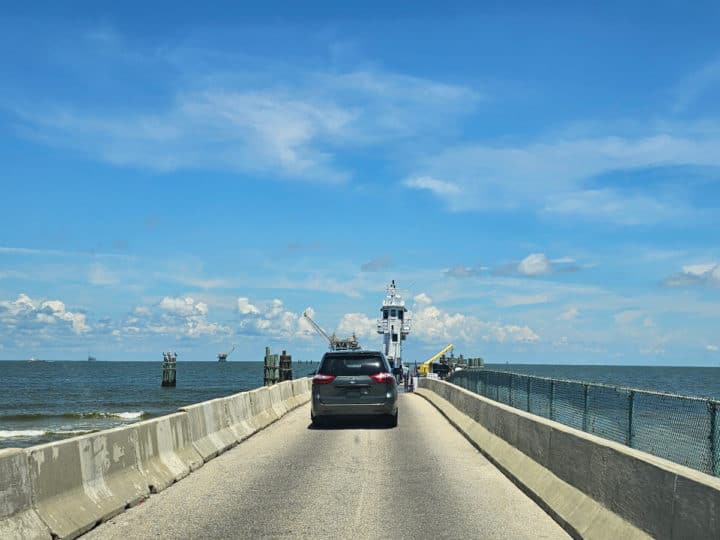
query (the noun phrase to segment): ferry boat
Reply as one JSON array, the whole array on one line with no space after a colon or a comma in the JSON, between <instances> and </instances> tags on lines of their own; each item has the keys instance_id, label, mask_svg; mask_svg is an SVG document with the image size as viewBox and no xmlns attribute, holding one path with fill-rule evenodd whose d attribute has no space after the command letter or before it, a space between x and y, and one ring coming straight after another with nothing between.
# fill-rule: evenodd
<instances>
[{"instance_id":1,"label":"ferry boat","mask_svg":"<svg viewBox=\"0 0 720 540\"><path fill-rule=\"evenodd\" d=\"M377 333L383 335L383 346L382 350L389 362L393 370L393 374L397 377L403 373L402 344L410 332L410 321L406 315L408 311L402 297L398 292L394 279L386 289L386 295L381 308L382 318L377 321Z\"/></svg>"}]
</instances>

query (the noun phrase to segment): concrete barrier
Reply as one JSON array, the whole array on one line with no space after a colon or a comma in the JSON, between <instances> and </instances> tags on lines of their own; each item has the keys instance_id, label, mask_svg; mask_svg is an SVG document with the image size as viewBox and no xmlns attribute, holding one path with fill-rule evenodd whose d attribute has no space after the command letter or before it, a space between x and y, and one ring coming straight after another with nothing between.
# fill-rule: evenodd
<instances>
[{"instance_id":1,"label":"concrete barrier","mask_svg":"<svg viewBox=\"0 0 720 540\"><path fill-rule=\"evenodd\" d=\"M304 379L293 380L292 383L293 394L298 405L298 406L302 405L306 403L310 400L311 396L311 389L312 387L310 378L302 378Z\"/></svg>"},{"instance_id":2,"label":"concrete barrier","mask_svg":"<svg viewBox=\"0 0 720 540\"><path fill-rule=\"evenodd\" d=\"M279 418L288 412L288 408L286 403L282 399L280 388L280 384L287 384L287 382L282 383L270 386L267 389L269 393L271 406L277 417Z\"/></svg>"},{"instance_id":3,"label":"concrete barrier","mask_svg":"<svg viewBox=\"0 0 720 540\"><path fill-rule=\"evenodd\" d=\"M225 405L225 409L228 415L230 428L235 435L235 440L241 442L260 429L260 426L254 421L252 411L252 406L250 402L250 392L242 392L242 393L231 396L224 399Z\"/></svg>"},{"instance_id":4,"label":"concrete barrier","mask_svg":"<svg viewBox=\"0 0 720 540\"><path fill-rule=\"evenodd\" d=\"M150 494L147 483L137 464L137 431L132 425L38 446L27 449L34 506L38 514L57 538L73 538L143 500Z\"/></svg>"},{"instance_id":5,"label":"concrete barrier","mask_svg":"<svg viewBox=\"0 0 720 540\"><path fill-rule=\"evenodd\" d=\"M137 454L138 466L144 477L151 493L158 493L203 465L204 461L201 455L194 449L188 415L184 413L177 413L131 425L137 432Z\"/></svg>"},{"instance_id":6,"label":"concrete barrier","mask_svg":"<svg viewBox=\"0 0 720 540\"><path fill-rule=\"evenodd\" d=\"M5 449L0 451L0 538L9 540L22 539L51 539L51 532L45 525L32 507L32 492L26 452L20 449Z\"/></svg>"},{"instance_id":7,"label":"concrete barrier","mask_svg":"<svg viewBox=\"0 0 720 540\"><path fill-rule=\"evenodd\" d=\"M269 387L264 387L249 392L251 407L251 420L258 429L262 429L274 422L279 418L272 404L269 389Z\"/></svg>"},{"instance_id":8,"label":"concrete barrier","mask_svg":"<svg viewBox=\"0 0 720 540\"><path fill-rule=\"evenodd\" d=\"M417 392L435 405L482 452L542 506L574 536L592 538L646 538L650 536L661 539L720 538L720 480L700 472L493 401L443 381L423 379Z\"/></svg>"},{"instance_id":9,"label":"concrete barrier","mask_svg":"<svg viewBox=\"0 0 720 540\"><path fill-rule=\"evenodd\" d=\"M24 449L0 449L0 539L31 538L74 538L148 497L151 492L159 492L184 477L207 461L274 422L288 411L310 400L309 379L301 379L180 408L180 412L139 423Z\"/></svg>"},{"instance_id":10,"label":"concrete barrier","mask_svg":"<svg viewBox=\"0 0 720 540\"><path fill-rule=\"evenodd\" d=\"M179 409L187 414L194 448L202 458L206 462L236 445L238 441L233 431L230 427L230 421L223 398L219 398L197 404L183 407Z\"/></svg>"}]
</instances>

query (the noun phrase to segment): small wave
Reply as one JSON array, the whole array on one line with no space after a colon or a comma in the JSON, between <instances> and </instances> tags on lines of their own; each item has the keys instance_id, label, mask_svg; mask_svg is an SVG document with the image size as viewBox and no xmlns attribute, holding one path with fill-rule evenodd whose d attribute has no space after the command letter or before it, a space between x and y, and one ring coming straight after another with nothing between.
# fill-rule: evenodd
<instances>
[{"instance_id":1,"label":"small wave","mask_svg":"<svg viewBox=\"0 0 720 540\"><path fill-rule=\"evenodd\" d=\"M0 438L20 438L39 437L45 435L46 432L43 430L0 430Z\"/></svg>"},{"instance_id":2,"label":"small wave","mask_svg":"<svg viewBox=\"0 0 720 540\"><path fill-rule=\"evenodd\" d=\"M0 430L0 439L11 438L34 438L46 436L60 436L65 437L70 436L81 435L94 432L98 430Z\"/></svg>"},{"instance_id":3,"label":"small wave","mask_svg":"<svg viewBox=\"0 0 720 540\"><path fill-rule=\"evenodd\" d=\"M143 411L136 412L131 412L113 413L109 416L114 416L119 418L128 420L131 419L136 419L144 417L147 414Z\"/></svg>"},{"instance_id":4,"label":"small wave","mask_svg":"<svg viewBox=\"0 0 720 540\"><path fill-rule=\"evenodd\" d=\"M82 419L105 418L119 418L124 420L128 420L148 417L152 415L143 411L130 411L128 412L89 412L50 414L34 413L26 413L11 415L0 415L0 419L4 421L34 421L40 419L56 418L69 419Z\"/></svg>"}]
</instances>

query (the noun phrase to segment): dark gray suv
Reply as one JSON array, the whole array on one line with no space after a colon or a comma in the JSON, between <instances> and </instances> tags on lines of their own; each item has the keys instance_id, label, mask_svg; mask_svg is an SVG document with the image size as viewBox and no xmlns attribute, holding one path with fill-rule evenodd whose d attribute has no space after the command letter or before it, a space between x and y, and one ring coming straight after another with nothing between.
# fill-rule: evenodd
<instances>
[{"instance_id":1,"label":"dark gray suv","mask_svg":"<svg viewBox=\"0 0 720 540\"><path fill-rule=\"evenodd\" d=\"M398 415L396 380L390 372L389 364L381 352L369 351L332 351L324 355L319 368L312 381L311 419L314 425L324 425L329 417L379 415L384 417L389 427L397 427Z\"/></svg>"}]
</instances>

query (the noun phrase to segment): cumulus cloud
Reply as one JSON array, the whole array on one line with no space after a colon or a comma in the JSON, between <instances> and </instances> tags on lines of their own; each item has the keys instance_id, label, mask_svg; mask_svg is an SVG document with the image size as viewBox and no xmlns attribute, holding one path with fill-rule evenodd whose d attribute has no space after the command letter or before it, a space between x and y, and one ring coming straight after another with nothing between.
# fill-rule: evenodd
<instances>
[{"instance_id":1,"label":"cumulus cloud","mask_svg":"<svg viewBox=\"0 0 720 540\"><path fill-rule=\"evenodd\" d=\"M533 253L529 255L518 264L518 272L523 275L534 276L546 274L550 271L551 265L547 257L544 253Z\"/></svg>"},{"instance_id":2,"label":"cumulus cloud","mask_svg":"<svg viewBox=\"0 0 720 540\"><path fill-rule=\"evenodd\" d=\"M720 285L720 266L716 263L710 262L708 263L686 265L682 267L681 271L671 276L664 281L665 285L671 287L702 286L715 286Z\"/></svg>"},{"instance_id":3,"label":"cumulus cloud","mask_svg":"<svg viewBox=\"0 0 720 540\"><path fill-rule=\"evenodd\" d=\"M267 336L276 339L308 339L314 335L314 331L308 322L302 317L302 313L296 313L286 307L281 299L274 299L267 301L252 302L248 297L238 297L238 311L240 316L238 332L242 334ZM311 318L314 313L311 307L305 310Z\"/></svg>"},{"instance_id":4,"label":"cumulus cloud","mask_svg":"<svg viewBox=\"0 0 720 540\"><path fill-rule=\"evenodd\" d=\"M125 319L121 328L123 334L131 335L147 334L193 338L230 333L230 328L217 322L210 322L208 318L209 308L205 302L197 301L191 297L164 297L154 306L138 306L134 309L132 314ZM117 337L118 333L113 332Z\"/></svg>"},{"instance_id":5,"label":"cumulus cloud","mask_svg":"<svg viewBox=\"0 0 720 540\"><path fill-rule=\"evenodd\" d=\"M577 308L573 306L568 309L562 313L559 317L560 320L572 320L576 318L578 316L579 312Z\"/></svg>"},{"instance_id":6,"label":"cumulus cloud","mask_svg":"<svg viewBox=\"0 0 720 540\"><path fill-rule=\"evenodd\" d=\"M377 337L377 320L369 318L367 315L360 313L349 313L344 315L339 324L337 330L337 334L341 337L347 337L354 334L359 338L373 339Z\"/></svg>"},{"instance_id":7,"label":"cumulus cloud","mask_svg":"<svg viewBox=\"0 0 720 540\"><path fill-rule=\"evenodd\" d=\"M539 336L528 326L512 325L505 325L498 323L481 321L477 318L459 313L451 314L435 306L431 298L425 292L414 296L415 303L411 313L412 323L412 334L420 340L428 342L462 340L468 342L479 340L501 342L534 342L539 340Z\"/></svg>"},{"instance_id":8,"label":"cumulus cloud","mask_svg":"<svg viewBox=\"0 0 720 540\"><path fill-rule=\"evenodd\" d=\"M720 351L720 347L719 347L716 345L709 344L707 345L706 346L706 350L713 352L715 352Z\"/></svg>"},{"instance_id":9,"label":"cumulus cloud","mask_svg":"<svg viewBox=\"0 0 720 540\"><path fill-rule=\"evenodd\" d=\"M76 335L81 335L90 332L92 328L87 322L85 314L75 311L68 311L64 302L57 300L34 300L25 294L20 294L15 301L0 301L0 322L10 330L29 331L33 329L42 329L52 325L58 327L58 331L63 328L67 328Z\"/></svg>"},{"instance_id":10,"label":"cumulus cloud","mask_svg":"<svg viewBox=\"0 0 720 540\"><path fill-rule=\"evenodd\" d=\"M255 314L259 313L258 308L250 303L249 298L245 297L238 297L237 302L237 307L240 314L246 315L251 314Z\"/></svg>"}]
</instances>

